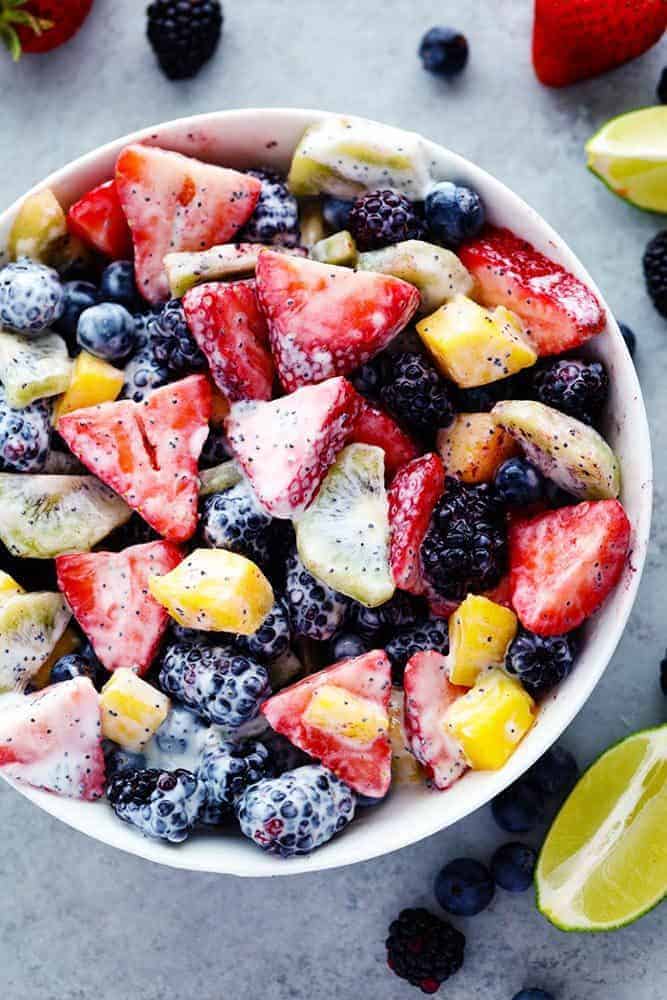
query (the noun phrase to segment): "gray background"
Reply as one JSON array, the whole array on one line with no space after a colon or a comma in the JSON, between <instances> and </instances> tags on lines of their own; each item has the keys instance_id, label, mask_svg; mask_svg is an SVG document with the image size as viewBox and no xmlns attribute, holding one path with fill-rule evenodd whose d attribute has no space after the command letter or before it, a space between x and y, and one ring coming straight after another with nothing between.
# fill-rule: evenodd
<instances>
[{"instance_id":1,"label":"gray background","mask_svg":"<svg viewBox=\"0 0 667 1000\"><path fill-rule=\"evenodd\" d=\"M17 67L0 58L0 204L5 205L55 167L109 139L145 125L181 115L221 108L273 105L313 106L358 113L417 129L468 156L498 176L542 212L584 260L618 314L639 334L638 366L652 424L657 483L654 539L637 605L620 648L597 691L567 735L566 742L585 764L616 737L660 720L664 711L655 677L664 646L665 472L665 323L652 309L643 289L640 261L644 245L662 222L613 198L583 168L583 143L609 116L653 102L655 82L667 54L664 45L612 75L557 93L538 86L528 59L532 4L526 0L451 0L438 6L426 0L226 0L225 38L217 57L195 81L172 85L159 74L143 36L144 4L138 0L98 0L90 20L75 41L46 59L27 58ZM466 853L485 858L502 838L485 809L451 830L393 856L345 870L271 883L167 871L113 851L59 825L2 784L0 788L0 995L7 1000L242 1000L405 998L419 995L385 970L383 944L387 923L403 905L432 904L432 878L444 860ZM622 932L604 936L564 936L538 917L530 897L499 895L487 913L462 925L468 937L466 968L441 991L450 1000L509 1000L523 985L543 986L562 1000L660 1000L667 991L667 911L664 907ZM472 45L469 67L456 83L448 84L423 73L415 52L421 33L436 21L464 29Z\"/></svg>"}]
</instances>

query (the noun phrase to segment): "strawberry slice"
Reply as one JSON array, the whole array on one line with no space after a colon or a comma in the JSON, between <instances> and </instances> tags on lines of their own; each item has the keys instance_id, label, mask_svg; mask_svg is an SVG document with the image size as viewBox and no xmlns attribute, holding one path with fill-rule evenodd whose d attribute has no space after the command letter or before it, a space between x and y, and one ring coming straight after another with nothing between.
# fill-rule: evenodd
<instances>
[{"instance_id":1,"label":"strawberry slice","mask_svg":"<svg viewBox=\"0 0 667 1000\"><path fill-rule=\"evenodd\" d=\"M306 386L287 396L270 402L262 401L237 402L231 408L225 424L229 442L260 502L269 513L276 517L289 518L301 512L310 504L329 467L348 440L358 410L358 394L346 379L338 377L314 386Z\"/></svg>"},{"instance_id":2,"label":"strawberry slice","mask_svg":"<svg viewBox=\"0 0 667 1000\"><path fill-rule=\"evenodd\" d=\"M443 493L445 480L445 472L439 456L434 453L429 453L410 462L398 471L389 490L390 556L390 566L396 586L413 594L423 594L425 588L420 559L421 544L428 529L435 505Z\"/></svg>"},{"instance_id":3,"label":"strawberry slice","mask_svg":"<svg viewBox=\"0 0 667 1000\"><path fill-rule=\"evenodd\" d=\"M125 400L77 410L62 417L57 429L74 454L100 479L116 492L160 534L172 541L179 542L190 538L196 529L199 482L198 475L198 458L209 431L208 423L211 413L211 386L205 375L195 375L154 391L147 400L140 403Z\"/></svg>"},{"instance_id":4,"label":"strawberry slice","mask_svg":"<svg viewBox=\"0 0 667 1000\"><path fill-rule=\"evenodd\" d=\"M208 361L212 379L230 402L242 400L271 400L275 373L268 343L268 329L257 299L254 280L229 283L209 283L198 286L187 292L182 301L187 322L191 332Z\"/></svg>"},{"instance_id":5,"label":"strawberry slice","mask_svg":"<svg viewBox=\"0 0 667 1000\"><path fill-rule=\"evenodd\" d=\"M631 526L623 508L616 499L580 503L547 512L530 519L513 523L509 532L512 605L524 627L540 635L559 635L573 630L598 609L619 580L625 565L630 543Z\"/></svg>"},{"instance_id":6,"label":"strawberry slice","mask_svg":"<svg viewBox=\"0 0 667 1000\"><path fill-rule=\"evenodd\" d=\"M488 228L481 236L463 245L458 252L461 260L474 277L476 284L476 297L483 305L492 306L503 305L520 316L539 355L559 354L577 347L605 328L605 316L596 296L576 277L507 229Z\"/></svg>"},{"instance_id":7,"label":"strawberry slice","mask_svg":"<svg viewBox=\"0 0 667 1000\"><path fill-rule=\"evenodd\" d=\"M79 677L49 687L39 692L18 698L0 710L0 771L11 779L65 796L87 800L98 799L105 791L105 765L103 753L99 702L97 692L88 678Z\"/></svg>"},{"instance_id":8,"label":"strawberry slice","mask_svg":"<svg viewBox=\"0 0 667 1000\"><path fill-rule=\"evenodd\" d=\"M67 222L69 231L98 252L113 259L126 259L132 257L132 237L119 199L115 181L110 180L92 189L71 207L67 214Z\"/></svg>"},{"instance_id":9,"label":"strawberry slice","mask_svg":"<svg viewBox=\"0 0 667 1000\"><path fill-rule=\"evenodd\" d=\"M622 3L617 0L536 0L533 34L533 63L537 77L543 84L554 87L563 87L578 81L601 74L641 55L658 41L667 27L667 4L662 0L626 0Z\"/></svg>"},{"instance_id":10,"label":"strawberry slice","mask_svg":"<svg viewBox=\"0 0 667 1000\"><path fill-rule=\"evenodd\" d=\"M454 686L448 681L446 657L436 651L425 651L414 654L405 666L404 681L405 698L404 709L404 728L409 749L425 768L435 787L441 790L447 789L463 774L467 767L461 748L447 733L444 721L445 712L455 700L467 692L466 688Z\"/></svg>"},{"instance_id":11,"label":"strawberry slice","mask_svg":"<svg viewBox=\"0 0 667 1000\"><path fill-rule=\"evenodd\" d=\"M350 436L350 443L360 443L378 446L385 451L385 469L390 481L400 468L418 456L419 450L415 443L386 412L371 405L363 396L359 395L359 411Z\"/></svg>"},{"instance_id":12,"label":"strawberry slice","mask_svg":"<svg viewBox=\"0 0 667 1000\"><path fill-rule=\"evenodd\" d=\"M456 611L462 602L448 599L438 595L432 587L427 587L425 591L430 613L433 617L448 618ZM496 603L508 608L512 608L511 599L511 586L510 577L507 573L495 587L490 590L483 591L481 595Z\"/></svg>"},{"instance_id":13,"label":"strawberry slice","mask_svg":"<svg viewBox=\"0 0 667 1000\"><path fill-rule=\"evenodd\" d=\"M274 730L288 738L292 744L319 760L360 794L380 799L387 793L391 780L391 746L388 733L388 713L391 690L391 664L383 651L375 650L361 656L338 663L306 678L267 700L261 710ZM370 739L366 733L363 739L353 737L342 730L333 716L326 720L317 719L318 725L313 724L312 710L316 702L315 695L326 687L326 692L347 692L353 705L367 715L358 717L361 725L371 718L386 719L386 727L379 722Z\"/></svg>"},{"instance_id":14,"label":"strawberry slice","mask_svg":"<svg viewBox=\"0 0 667 1000\"><path fill-rule=\"evenodd\" d=\"M150 574L164 575L176 567L184 558L181 549L169 542L157 541L127 548L121 552L94 552L59 556L56 560L58 584L82 629L89 639L99 660L107 670L113 671L121 667L130 667L140 675L148 671L169 621L169 613L149 594L148 581Z\"/></svg>"},{"instance_id":15,"label":"strawberry slice","mask_svg":"<svg viewBox=\"0 0 667 1000\"><path fill-rule=\"evenodd\" d=\"M132 232L138 289L150 303L157 303L169 298L169 286L163 263L165 255L172 252L205 250L214 245L228 243L252 215L261 191L261 183L257 178L229 169L204 163L171 151L139 145L130 145L120 153L116 166L116 184L121 203Z\"/></svg>"},{"instance_id":16,"label":"strawberry slice","mask_svg":"<svg viewBox=\"0 0 667 1000\"><path fill-rule=\"evenodd\" d=\"M405 327L420 303L420 295L415 287L397 278L374 272L353 271L346 267L333 266L270 251L260 253L256 271L257 293L268 322L272 350L281 382L287 391L337 375L348 374L379 352Z\"/></svg>"}]
</instances>

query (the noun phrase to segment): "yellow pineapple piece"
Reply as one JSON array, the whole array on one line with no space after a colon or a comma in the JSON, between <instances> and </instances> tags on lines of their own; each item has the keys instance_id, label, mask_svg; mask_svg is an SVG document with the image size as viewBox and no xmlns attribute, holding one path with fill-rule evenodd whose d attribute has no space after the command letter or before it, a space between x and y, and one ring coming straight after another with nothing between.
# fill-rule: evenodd
<instances>
[{"instance_id":1,"label":"yellow pineapple piece","mask_svg":"<svg viewBox=\"0 0 667 1000\"><path fill-rule=\"evenodd\" d=\"M124 373L107 362L83 351L78 356L74 362L70 384L66 391L57 402L54 413L55 424L64 415L78 409L116 400L124 382Z\"/></svg>"},{"instance_id":2,"label":"yellow pineapple piece","mask_svg":"<svg viewBox=\"0 0 667 1000\"><path fill-rule=\"evenodd\" d=\"M170 706L170 700L166 695L149 684L128 668L122 668L115 671L108 682L104 686L100 695L100 701L103 736L130 750L140 750L153 736L167 716Z\"/></svg>"},{"instance_id":3,"label":"yellow pineapple piece","mask_svg":"<svg viewBox=\"0 0 667 1000\"><path fill-rule=\"evenodd\" d=\"M54 193L49 189L45 189L25 199L18 211L9 234L8 245L9 256L13 261L24 256L45 263L52 264L53 251L67 236L67 227L65 214Z\"/></svg>"},{"instance_id":4,"label":"yellow pineapple piece","mask_svg":"<svg viewBox=\"0 0 667 1000\"><path fill-rule=\"evenodd\" d=\"M397 688L392 688L389 709L389 735L392 752L391 768L393 781L398 784L407 784L422 783L426 777L425 771L407 747L404 729L404 692Z\"/></svg>"},{"instance_id":5,"label":"yellow pineapple piece","mask_svg":"<svg viewBox=\"0 0 667 1000\"><path fill-rule=\"evenodd\" d=\"M449 620L449 643L450 649L448 661L450 678L452 684L471 687L476 683L480 671L490 667L503 666L507 649L516 634L518 626L517 618L513 611L482 596L469 594Z\"/></svg>"},{"instance_id":6,"label":"yellow pineapple piece","mask_svg":"<svg viewBox=\"0 0 667 1000\"><path fill-rule=\"evenodd\" d=\"M492 480L498 468L505 460L520 453L517 443L508 432L498 433L499 426L490 413L459 413L448 427L440 429L437 436L437 448L444 465L447 474L470 484L482 483Z\"/></svg>"},{"instance_id":7,"label":"yellow pineapple piece","mask_svg":"<svg viewBox=\"0 0 667 1000\"><path fill-rule=\"evenodd\" d=\"M466 694L457 699L448 709L444 722L448 733L459 743L470 766L478 770L498 770L505 764L535 721L536 704L517 679L508 676L499 669L494 669L482 675L475 686Z\"/></svg>"},{"instance_id":8,"label":"yellow pineapple piece","mask_svg":"<svg viewBox=\"0 0 667 1000\"><path fill-rule=\"evenodd\" d=\"M464 295L458 295L416 325L417 331L436 364L443 374L462 388L476 387L497 381L535 364L537 355L524 333L522 323L518 316L502 306L490 311Z\"/></svg>"},{"instance_id":9,"label":"yellow pineapple piece","mask_svg":"<svg viewBox=\"0 0 667 1000\"><path fill-rule=\"evenodd\" d=\"M259 629L275 602L271 585L259 568L245 557L223 549L197 549L173 570L162 576L150 576L149 589L154 598L167 609L170 615L183 626L190 628L250 635Z\"/></svg>"},{"instance_id":10,"label":"yellow pineapple piece","mask_svg":"<svg viewBox=\"0 0 667 1000\"><path fill-rule=\"evenodd\" d=\"M356 695L341 687L331 684L324 684L316 690L303 716L304 722L327 733L347 738L356 742L370 744L380 735L385 735L389 728L389 717L377 703Z\"/></svg>"},{"instance_id":11,"label":"yellow pineapple piece","mask_svg":"<svg viewBox=\"0 0 667 1000\"><path fill-rule=\"evenodd\" d=\"M51 671L56 662L62 657L70 654L79 649L80 645L79 637L74 629L68 626L56 644L52 652L35 676L31 678L31 686L37 689L45 687L50 683L51 675Z\"/></svg>"}]
</instances>

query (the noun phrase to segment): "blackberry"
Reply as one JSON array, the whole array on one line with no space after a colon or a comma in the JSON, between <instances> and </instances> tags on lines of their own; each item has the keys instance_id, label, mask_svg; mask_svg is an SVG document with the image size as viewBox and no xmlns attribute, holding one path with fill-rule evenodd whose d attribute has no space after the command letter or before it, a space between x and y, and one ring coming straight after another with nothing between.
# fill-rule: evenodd
<instances>
[{"instance_id":1,"label":"blackberry","mask_svg":"<svg viewBox=\"0 0 667 1000\"><path fill-rule=\"evenodd\" d=\"M267 616L258 630L250 635L237 637L237 643L240 649L261 661L272 662L286 652L289 647L291 635L288 611L284 599L278 598Z\"/></svg>"},{"instance_id":2,"label":"blackberry","mask_svg":"<svg viewBox=\"0 0 667 1000\"><path fill-rule=\"evenodd\" d=\"M441 984L457 972L463 964L465 943L464 935L447 922L423 908L403 909L397 919L391 923L386 943L388 967L397 975L428 994L436 993Z\"/></svg>"},{"instance_id":3,"label":"blackberry","mask_svg":"<svg viewBox=\"0 0 667 1000\"><path fill-rule=\"evenodd\" d=\"M480 592L491 589L498 584L506 569L507 557L507 544L503 505L493 487L488 484L468 485L448 477L444 495L436 506L429 529L422 544L421 555L425 575L440 595L451 600L462 600L468 591Z\"/></svg>"},{"instance_id":4,"label":"blackberry","mask_svg":"<svg viewBox=\"0 0 667 1000\"><path fill-rule=\"evenodd\" d=\"M489 905L494 895L494 882L488 869L481 862L468 858L460 858L452 861L442 868L435 881L434 893L440 906L451 914L467 917L477 915Z\"/></svg>"},{"instance_id":5,"label":"blackberry","mask_svg":"<svg viewBox=\"0 0 667 1000\"><path fill-rule=\"evenodd\" d=\"M221 3L217 0L154 0L147 9L148 22L147 35L162 70L169 79L178 80L195 76L216 51L222 33L223 15Z\"/></svg>"},{"instance_id":6,"label":"blackberry","mask_svg":"<svg viewBox=\"0 0 667 1000\"><path fill-rule=\"evenodd\" d=\"M477 192L464 186L457 185L449 181L443 181L434 185L427 196L425 203L425 213L427 226L432 237L443 246L456 249L467 239L475 237L483 228L485 221L485 213L484 206Z\"/></svg>"},{"instance_id":7,"label":"blackberry","mask_svg":"<svg viewBox=\"0 0 667 1000\"><path fill-rule=\"evenodd\" d=\"M619 327L620 331L629 353L630 357L633 358L636 350L636 336L632 329L626 324L619 322Z\"/></svg>"},{"instance_id":8,"label":"blackberry","mask_svg":"<svg viewBox=\"0 0 667 1000\"><path fill-rule=\"evenodd\" d=\"M204 443L200 457L200 464L201 468L209 468L220 464L232 457L232 453L227 438L222 427L211 427L208 437Z\"/></svg>"},{"instance_id":9,"label":"blackberry","mask_svg":"<svg viewBox=\"0 0 667 1000\"><path fill-rule=\"evenodd\" d=\"M523 892L529 889L533 883L533 877L537 859L537 855L534 849L526 845L516 842L511 842L499 847L494 854L491 863L492 874L496 884L505 890L514 893Z\"/></svg>"},{"instance_id":10,"label":"blackberry","mask_svg":"<svg viewBox=\"0 0 667 1000\"><path fill-rule=\"evenodd\" d=\"M251 839L266 852L286 857L308 854L344 829L354 816L356 802L353 791L331 772L317 763L289 771L276 778L266 778L249 787L236 801L236 813L243 834Z\"/></svg>"},{"instance_id":11,"label":"blackberry","mask_svg":"<svg viewBox=\"0 0 667 1000\"><path fill-rule=\"evenodd\" d=\"M176 843L184 841L198 820L206 802L206 790L204 784L187 770L163 771L157 769L124 770L112 776L107 788L107 797L116 815L122 820L135 826L146 835Z\"/></svg>"},{"instance_id":12,"label":"blackberry","mask_svg":"<svg viewBox=\"0 0 667 1000\"><path fill-rule=\"evenodd\" d=\"M94 682L96 678L96 670L95 665L90 662L79 654L69 654L60 658L52 667L50 677L49 683L53 684L70 680L79 677L87 677Z\"/></svg>"},{"instance_id":13,"label":"blackberry","mask_svg":"<svg viewBox=\"0 0 667 1000\"><path fill-rule=\"evenodd\" d=\"M100 281L100 297L102 301L120 304L133 313L139 306L142 301L136 283L134 266L131 261L123 260L117 260L109 263L102 273Z\"/></svg>"},{"instance_id":14,"label":"blackberry","mask_svg":"<svg viewBox=\"0 0 667 1000\"><path fill-rule=\"evenodd\" d=\"M435 74L450 77L455 76L463 70L468 60L469 52L468 42L463 34L449 27L435 26L428 30L421 39L419 50L419 55L423 65L426 70Z\"/></svg>"},{"instance_id":15,"label":"blackberry","mask_svg":"<svg viewBox=\"0 0 667 1000\"><path fill-rule=\"evenodd\" d=\"M645 280L648 293L655 307L663 316L667 318L667 228L657 233L649 242L645 250L643 258L643 267ZM0 298L0 318L2 317L1 300Z\"/></svg>"},{"instance_id":16,"label":"blackberry","mask_svg":"<svg viewBox=\"0 0 667 1000\"><path fill-rule=\"evenodd\" d=\"M445 619L437 618L431 618L409 628L401 630L388 641L385 647L385 651L392 665L392 676L395 684L402 684L404 669L409 659L417 652L434 650L446 655L449 650L448 623Z\"/></svg>"},{"instance_id":17,"label":"blackberry","mask_svg":"<svg viewBox=\"0 0 667 1000\"><path fill-rule=\"evenodd\" d=\"M330 639L343 623L350 605L349 598L333 590L314 577L303 565L295 551L288 556L285 594L292 630L297 635L323 641Z\"/></svg>"},{"instance_id":18,"label":"blackberry","mask_svg":"<svg viewBox=\"0 0 667 1000\"><path fill-rule=\"evenodd\" d=\"M521 629L508 649L505 665L507 672L517 677L531 696L538 698L549 691L569 675L573 667L575 652L573 641L569 635L551 636L546 637Z\"/></svg>"},{"instance_id":19,"label":"blackberry","mask_svg":"<svg viewBox=\"0 0 667 1000\"><path fill-rule=\"evenodd\" d=\"M234 803L247 787L256 783L271 774L271 765L269 751L262 743L251 741L222 741L214 735L206 744L196 775L206 788L207 802L202 818L205 823L218 825L233 814Z\"/></svg>"},{"instance_id":20,"label":"blackberry","mask_svg":"<svg viewBox=\"0 0 667 1000\"><path fill-rule=\"evenodd\" d=\"M51 432L51 404L45 400L39 400L21 409L14 408L8 403L4 389L0 384L0 471L37 473L43 470L49 455Z\"/></svg>"},{"instance_id":21,"label":"blackberry","mask_svg":"<svg viewBox=\"0 0 667 1000\"><path fill-rule=\"evenodd\" d=\"M64 296L62 284L56 271L27 258L23 258L17 262L8 264L0 270L0 325L29 337L40 333L60 319L64 308Z\"/></svg>"},{"instance_id":22,"label":"blackberry","mask_svg":"<svg viewBox=\"0 0 667 1000\"><path fill-rule=\"evenodd\" d=\"M266 668L245 656L235 653L227 647L184 642L168 646L161 662L159 682L162 689L191 708L203 719L233 730L256 717L261 703L270 693L268 674Z\"/></svg>"},{"instance_id":23,"label":"blackberry","mask_svg":"<svg viewBox=\"0 0 667 1000\"><path fill-rule=\"evenodd\" d=\"M285 181L278 173L268 170L247 170L248 174L260 180L262 185L259 199L252 216L237 238L241 241L288 247L297 247L300 241L299 210L297 200L290 192Z\"/></svg>"},{"instance_id":24,"label":"blackberry","mask_svg":"<svg viewBox=\"0 0 667 1000\"><path fill-rule=\"evenodd\" d=\"M168 371L170 376L178 378L196 371L204 371L207 366L206 359L193 339L186 321L181 301L174 299L167 302L150 326L149 334L152 353L158 363Z\"/></svg>"},{"instance_id":25,"label":"blackberry","mask_svg":"<svg viewBox=\"0 0 667 1000\"><path fill-rule=\"evenodd\" d=\"M400 193L390 190L377 190L363 194L356 199L349 213L348 221L349 229L354 237L358 247L362 251L380 248L407 240L420 238L424 233L424 223L417 213L413 202Z\"/></svg>"},{"instance_id":26,"label":"blackberry","mask_svg":"<svg viewBox=\"0 0 667 1000\"><path fill-rule=\"evenodd\" d=\"M333 636L329 646L331 662L337 662L341 660L358 657L369 651L369 645L361 636L351 633L340 632Z\"/></svg>"},{"instance_id":27,"label":"blackberry","mask_svg":"<svg viewBox=\"0 0 667 1000\"><path fill-rule=\"evenodd\" d=\"M532 377L535 395L539 401L586 423L591 424L597 421L607 400L609 392L609 378L603 365L598 362L589 362L573 359L561 359L543 364L534 370Z\"/></svg>"},{"instance_id":28,"label":"blackberry","mask_svg":"<svg viewBox=\"0 0 667 1000\"><path fill-rule=\"evenodd\" d=\"M117 303L102 302L83 311L78 319L76 339L79 347L99 358L112 362L122 361L136 349L136 336L134 319L125 307Z\"/></svg>"},{"instance_id":29,"label":"blackberry","mask_svg":"<svg viewBox=\"0 0 667 1000\"><path fill-rule=\"evenodd\" d=\"M454 417L455 409L453 392L432 364L419 354L410 351L392 356L390 373L380 391L381 399L392 413L409 428L428 437L433 437L439 428L448 426Z\"/></svg>"},{"instance_id":30,"label":"blackberry","mask_svg":"<svg viewBox=\"0 0 667 1000\"><path fill-rule=\"evenodd\" d=\"M365 640L372 645L378 645L383 646L386 641L390 639L395 631L414 625L425 618L424 610L415 598L403 591L397 590L390 600L374 608L370 608L356 603L351 608L350 621L354 626L354 630Z\"/></svg>"},{"instance_id":31,"label":"blackberry","mask_svg":"<svg viewBox=\"0 0 667 1000\"><path fill-rule=\"evenodd\" d=\"M125 366L125 380L120 396L136 402L141 402L148 398L152 391L167 384L169 380L169 370L156 359L151 346L141 348L129 361Z\"/></svg>"},{"instance_id":32,"label":"blackberry","mask_svg":"<svg viewBox=\"0 0 667 1000\"><path fill-rule=\"evenodd\" d=\"M264 566L268 564L270 556L272 518L260 506L246 481L242 481L224 492L215 493L204 499L201 507L200 528L204 542L208 547L226 549L243 555Z\"/></svg>"}]
</instances>

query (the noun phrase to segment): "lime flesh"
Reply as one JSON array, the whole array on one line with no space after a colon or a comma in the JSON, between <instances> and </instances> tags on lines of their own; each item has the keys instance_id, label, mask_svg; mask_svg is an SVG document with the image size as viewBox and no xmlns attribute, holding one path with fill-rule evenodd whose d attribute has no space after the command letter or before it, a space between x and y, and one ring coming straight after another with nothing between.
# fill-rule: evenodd
<instances>
[{"instance_id":1,"label":"lime flesh","mask_svg":"<svg viewBox=\"0 0 667 1000\"><path fill-rule=\"evenodd\" d=\"M564 931L601 931L614 929L631 923L662 900L667 892L667 724L658 728L634 734L604 753L582 777L565 803L550 830L541 852L536 872L538 908L546 918Z\"/></svg>"},{"instance_id":2,"label":"lime flesh","mask_svg":"<svg viewBox=\"0 0 667 1000\"><path fill-rule=\"evenodd\" d=\"M620 197L638 207L651 211L667 213L667 104L633 111L610 120L587 142L586 149L589 168Z\"/></svg>"}]
</instances>

